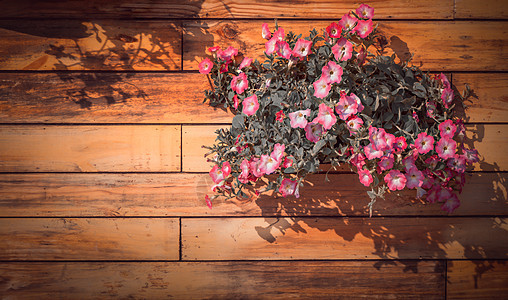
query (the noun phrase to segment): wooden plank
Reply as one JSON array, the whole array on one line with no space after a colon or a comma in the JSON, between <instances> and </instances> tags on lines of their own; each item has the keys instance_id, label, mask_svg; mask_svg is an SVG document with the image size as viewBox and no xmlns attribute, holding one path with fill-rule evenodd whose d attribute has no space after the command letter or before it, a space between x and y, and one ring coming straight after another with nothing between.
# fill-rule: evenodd
<instances>
[{"instance_id":1,"label":"wooden plank","mask_svg":"<svg viewBox=\"0 0 508 300\"><path fill-rule=\"evenodd\" d=\"M179 258L179 222L177 218L151 219L138 219L134 218L124 219L102 219L92 218L88 219L50 218L9 218L0 220L0 240L4 241L0 245L0 260L159 260L163 259L174 260Z\"/></svg>"},{"instance_id":2,"label":"wooden plank","mask_svg":"<svg viewBox=\"0 0 508 300\"><path fill-rule=\"evenodd\" d=\"M187 260L234 260L257 259L267 260L288 259L403 259L439 259L443 258L454 259L469 258L504 259L508 258L508 226L505 219L499 218L336 218L284 218L182 218L182 259Z\"/></svg>"},{"instance_id":3,"label":"wooden plank","mask_svg":"<svg viewBox=\"0 0 508 300\"><path fill-rule=\"evenodd\" d=\"M121 171L180 171L180 130L180 126L130 126L74 126L2 125L0 129L0 171L5 172L70 172Z\"/></svg>"},{"instance_id":4,"label":"wooden plank","mask_svg":"<svg viewBox=\"0 0 508 300\"><path fill-rule=\"evenodd\" d=\"M181 40L182 34L180 22L171 21L116 21L104 20L96 21L64 20L29 20L21 22L17 20L0 21L0 39L3 43L0 47L0 70L156 70L181 70Z\"/></svg>"},{"instance_id":5,"label":"wooden plank","mask_svg":"<svg viewBox=\"0 0 508 300\"><path fill-rule=\"evenodd\" d=\"M480 163L475 165L474 171L508 171L508 157L504 154L508 153L508 126L505 124L501 125L495 124L476 124L466 126L467 135L466 144L470 147L478 148L481 158ZM201 172L208 172L213 164L206 161L204 155L208 150L201 147L203 145L213 145L216 137L215 130L221 127L217 125L199 126L190 125L188 126L183 126L183 161L184 171ZM344 166L343 171L348 169Z\"/></svg>"},{"instance_id":6,"label":"wooden plank","mask_svg":"<svg viewBox=\"0 0 508 300\"><path fill-rule=\"evenodd\" d=\"M351 0L336 2L317 0L299 1L295 2L291 1L269 0L262 3L254 0L243 1L235 0L198 0L188 1L168 0L134 1L116 0L105 2L98 0L94 0L83 3L79 1L67 1L63 3L50 4L43 1L35 2L28 0L19 0L15 2L7 1L1 3L0 17L21 18L77 18L81 17L94 18L271 18L328 18L332 16L339 18L348 11L357 8L360 2ZM453 14L453 0L437 1L438 0L418 1L386 0L388 1L370 1L369 4L375 8L375 18L418 19L450 19Z\"/></svg>"},{"instance_id":7,"label":"wooden plank","mask_svg":"<svg viewBox=\"0 0 508 300\"><path fill-rule=\"evenodd\" d=\"M504 299L508 293L508 261L481 261L448 261L447 274L447 299L462 299L466 298L483 299Z\"/></svg>"},{"instance_id":8,"label":"wooden plank","mask_svg":"<svg viewBox=\"0 0 508 300\"><path fill-rule=\"evenodd\" d=\"M233 115L203 103L205 89L211 89L205 75L200 74L184 73L161 74L157 73L66 73L52 74L0 73L0 118L3 123L142 123L230 123Z\"/></svg>"},{"instance_id":9,"label":"wooden plank","mask_svg":"<svg viewBox=\"0 0 508 300\"><path fill-rule=\"evenodd\" d=\"M508 70L508 53L503 50L508 43L508 28L504 22L482 22L460 21L447 22L423 21L384 21L379 23L379 28L387 38L389 50L388 55L394 52L401 58L406 59L410 58L410 52L414 53L413 64L418 65L423 64L423 69L437 71L503 71ZM216 21L187 22L183 23L184 31L184 41L183 66L184 70L197 69L197 65L206 55L205 50L212 45L218 45L224 47L230 45L236 47L247 56L264 60L265 41L261 36L261 25L264 21L244 21L220 20ZM287 30L306 35L313 28L325 28L331 22L319 21L291 21L281 20L278 24ZM206 32L206 37L201 33Z\"/></svg>"},{"instance_id":10,"label":"wooden plank","mask_svg":"<svg viewBox=\"0 0 508 300\"><path fill-rule=\"evenodd\" d=\"M486 19L508 19L508 5L506 1L502 0L488 0L484 1L472 0L455 0L455 9L454 18L463 18Z\"/></svg>"},{"instance_id":11,"label":"wooden plank","mask_svg":"<svg viewBox=\"0 0 508 300\"><path fill-rule=\"evenodd\" d=\"M281 261L277 262L264 261L260 262L143 262L105 263L101 262L45 263L0 263L0 271L2 278L0 293L8 298L45 298L49 294L57 298L115 298L158 299L165 298L188 299L215 298L226 299L273 299L306 298L318 299L331 298L367 298L442 299L444 295L444 263L433 261L412 262L406 261L380 266L380 261Z\"/></svg>"},{"instance_id":12,"label":"wooden plank","mask_svg":"<svg viewBox=\"0 0 508 300\"><path fill-rule=\"evenodd\" d=\"M42 217L141 216L157 217L164 216L295 216L368 216L367 204L370 200L366 195L367 188L360 184L356 174L328 174L330 182L326 182L323 174L308 176L299 198L290 197L286 198L263 194L258 198L245 201L233 200L225 201L221 199L215 200L211 210L205 205L204 196L211 193L210 189L212 182L208 174L103 174L86 173L82 174L3 174L0 180L0 217ZM466 176L467 183L460 197L461 205L452 215L459 216L497 215L502 216L508 215L508 198L505 186L508 179L508 173L473 173ZM433 216L447 215L440 208L440 204L428 204L416 199L414 191L388 194L385 200L378 200L374 206L373 214L384 216L396 215Z\"/></svg>"},{"instance_id":13,"label":"wooden plank","mask_svg":"<svg viewBox=\"0 0 508 300\"><path fill-rule=\"evenodd\" d=\"M469 85L472 89L474 94L470 101L466 101L467 109L461 115L465 117L466 122L501 122L508 123L508 74L502 73L469 74L465 73L455 73L453 76L453 83L461 92L464 88L464 84Z\"/></svg>"}]
</instances>

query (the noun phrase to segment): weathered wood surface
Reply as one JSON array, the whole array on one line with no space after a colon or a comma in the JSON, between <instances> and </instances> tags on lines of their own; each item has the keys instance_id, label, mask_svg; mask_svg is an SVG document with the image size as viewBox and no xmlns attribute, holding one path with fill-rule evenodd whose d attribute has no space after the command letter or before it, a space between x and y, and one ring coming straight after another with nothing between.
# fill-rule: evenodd
<instances>
[{"instance_id":1,"label":"weathered wood surface","mask_svg":"<svg viewBox=\"0 0 508 300\"><path fill-rule=\"evenodd\" d=\"M164 259L175 260L179 258L179 221L175 218L151 219L147 218L135 219L102 219L92 218L88 219L54 218L7 218L0 220L0 260L160 260Z\"/></svg>"},{"instance_id":2,"label":"weathered wood surface","mask_svg":"<svg viewBox=\"0 0 508 300\"><path fill-rule=\"evenodd\" d=\"M144 126L119 125L115 126L79 126L1 125L0 133L0 172L70 172L121 171L156 171L163 172L180 170L181 126L150 125Z\"/></svg>"},{"instance_id":3,"label":"weathered wood surface","mask_svg":"<svg viewBox=\"0 0 508 300\"><path fill-rule=\"evenodd\" d=\"M205 89L210 89L210 85L204 75L192 73L173 73L169 74L153 73L66 73L52 74L0 73L0 118L3 123L169 123L231 123L232 114L219 109L215 109L203 103ZM461 93L466 83L472 88L476 96L466 103L469 109L460 115L470 122L508 122L508 75L501 73L454 73L453 82Z\"/></svg>"},{"instance_id":4,"label":"weathered wood surface","mask_svg":"<svg viewBox=\"0 0 508 300\"><path fill-rule=\"evenodd\" d=\"M481 158L480 163L475 164L474 171L508 171L508 158L505 153L508 153L508 126L504 124L503 125L485 124L476 124L474 125L466 125L466 145L474 147L479 151ZM203 145L213 145L216 137L215 130L222 126L216 125L189 125L183 126L183 134L182 138L183 144L183 161L184 171L201 172L208 172L214 164L205 160L204 155L208 150L201 147ZM341 169L346 171L346 168Z\"/></svg>"},{"instance_id":5,"label":"weathered wood surface","mask_svg":"<svg viewBox=\"0 0 508 300\"><path fill-rule=\"evenodd\" d=\"M467 259L508 259L508 226L505 219L500 218L337 218L200 218L182 219L182 259L187 260L233 260L256 259L266 260L283 259L376 259L380 258L393 259Z\"/></svg>"},{"instance_id":6,"label":"weathered wood surface","mask_svg":"<svg viewBox=\"0 0 508 300\"><path fill-rule=\"evenodd\" d=\"M508 295L508 261L447 261L447 299L502 299Z\"/></svg>"},{"instance_id":7,"label":"weathered wood surface","mask_svg":"<svg viewBox=\"0 0 508 300\"><path fill-rule=\"evenodd\" d=\"M395 52L399 58L406 60L410 58L410 53L414 53L413 64L418 65L423 64L422 68L426 70L441 71L508 71L508 52L504 51L508 43L508 28L505 22L485 22L457 21L449 22L397 21L389 22L379 22L379 28L388 40L388 54ZM206 56L205 50L212 45L218 45L224 47L230 45L236 47L247 56L264 60L265 41L261 36L261 26L264 21L246 21L220 20L218 21L184 22L184 38L183 66L184 70L196 69L199 62ZM288 21L282 20L277 23L286 30L307 35L312 28L325 28L331 22L319 21ZM206 37L202 36L201 32L207 32ZM274 25L270 22L272 30Z\"/></svg>"},{"instance_id":8,"label":"weathered wood surface","mask_svg":"<svg viewBox=\"0 0 508 300\"><path fill-rule=\"evenodd\" d=\"M3 174L0 178L0 217L80 217L103 216L111 217L122 216L306 216L369 216L367 205L370 200L366 194L367 188L360 184L356 174L328 174L329 182L325 182L325 175L309 175L299 198L290 197L286 198L263 194L258 198L243 201L235 200L224 201L220 199L214 200L212 210L205 205L204 196L211 193L210 188L213 183L208 174L86 174ZM507 173L473 173L466 176L467 183L460 197L461 205L452 216L508 215L508 198L506 189ZM440 204L428 204L416 199L414 190L388 194L385 200L379 199L374 206L373 215L390 216L434 216L447 215L440 208Z\"/></svg>"},{"instance_id":9,"label":"weathered wood surface","mask_svg":"<svg viewBox=\"0 0 508 300\"><path fill-rule=\"evenodd\" d=\"M164 74L160 73L66 73L52 74L0 73L0 118L3 123L161 123L231 123L232 114L203 104L204 95L203 91L211 88L205 76L201 74L183 73Z\"/></svg>"},{"instance_id":10,"label":"weathered wood surface","mask_svg":"<svg viewBox=\"0 0 508 300\"><path fill-rule=\"evenodd\" d=\"M183 1L177 0L135 1L115 0L106 2L98 0L88 1L84 3L80 1L69 1L52 3L44 1L19 0L14 2L6 0L0 2L0 17L17 18L117 18L270 18L289 18L338 19L350 10L356 9L361 2L349 0L341 2L317 0L306 1L272 0L261 2L253 0L199 0ZM450 19L453 15L453 0L437 1L439 0L419 1L388 0L386 1L374 0L367 3L375 8L375 18L414 19Z\"/></svg>"},{"instance_id":11,"label":"weathered wood surface","mask_svg":"<svg viewBox=\"0 0 508 300\"><path fill-rule=\"evenodd\" d=\"M93 298L108 299L129 298L156 299L165 298L188 299L273 299L306 298L318 299L362 297L369 298L440 299L444 298L444 263L435 261L424 261L420 262L404 261L379 267L380 262L374 261L284 261L276 262L265 261L261 262L153 262L105 263L97 262L51 263L0 263L0 272L2 276L0 283L0 293L8 298L12 297L45 298L50 294L55 298Z\"/></svg>"},{"instance_id":12,"label":"weathered wood surface","mask_svg":"<svg viewBox=\"0 0 508 300\"><path fill-rule=\"evenodd\" d=\"M508 19L508 5L506 1L502 0L488 0L484 1L472 0L454 0L455 9L454 18L464 18L487 19Z\"/></svg>"},{"instance_id":13,"label":"weathered wood surface","mask_svg":"<svg viewBox=\"0 0 508 300\"><path fill-rule=\"evenodd\" d=\"M94 21L47 20L39 21L30 20L26 21L13 20L9 21L0 21L0 39L2 43L0 50L0 69L5 70L177 70L181 69L181 41L182 34L180 23L172 21L160 22L138 21L112 21L108 20Z\"/></svg>"}]
</instances>

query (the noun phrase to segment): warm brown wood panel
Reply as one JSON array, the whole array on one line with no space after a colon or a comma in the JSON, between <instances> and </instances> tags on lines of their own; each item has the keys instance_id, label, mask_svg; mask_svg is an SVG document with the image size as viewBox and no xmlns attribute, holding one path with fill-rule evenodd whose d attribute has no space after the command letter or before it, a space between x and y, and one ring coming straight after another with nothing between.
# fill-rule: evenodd
<instances>
[{"instance_id":1,"label":"warm brown wood panel","mask_svg":"<svg viewBox=\"0 0 508 300\"><path fill-rule=\"evenodd\" d=\"M13 1L0 1L0 17L33 18L77 18L81 17L94 18L328 18L339 18L348 11L357 7L361 2L350 0L337 2L333 1L314 0L306 1L282 1L272 0L260 2L253 0L194 0L186 1L176 0L136 1L114 0L105 2L98 0L84 2L80 1L70 1L51 3L43 1L35 2L28 0ZM367 3L375 7L375 18L416 19L450 19L453 14L453 0L440 1L436 0L420 1L386 0L388 1L372 0Z\"/></svg>"},{"instance_id":2,"label":"warm brown wood panel","mask_svg":"<svg viewBox=\"0 0 508 300\"><path fill-rule=\"evenodd\" d=\"M441 258L456 259L469 258L508 259L508 226L505 219L501 218L348 218L194 218L190 219L184 218L182 222L182 259L187 260L292 259L374 259L378 258L397 259Z\"/></svg>"},{"instance_id":3,"label":"warm brown wood panel","mask_svg":"<svg viewBox=\"0 0 508 300\"><path fill-rule=\"evenodd\" d=\"M369 199L366 193L368 189L360 184L355 174L328 174L329 182L325 182L325 175L309 176L299 199L276 197L267 194L255 199L245 201L216 199L211 210L205 205L204 194L211 194L210 188L212 182L208 174L85 174L4 174L0 179L0 217L25 217L106 216L110 217L119 216L263 216L368 216L367 206ZM474 173L467 175L467 183L460 197L462 205L451 215L456 216L481 215L508 215L508 200L505 188L508 173ZM386 200L378 200L374 207L374 215L425 215L429 216L446 215L440 208L439 204L425 204L415 198L414 191L406 191L399 194L394 193L387 195Z\"/></svg>"},{"instance_id":4,"label":"warm brown wood panel","mask_svg":"<svg viewBox=\"0 0 508 300\"><path fill-rule=\"evenodd\" d=\"M402 59L410 58L410 52L414 53L413 63L417 65L423 63L423 69L438 71L467 71L508 70L508 53L502 50L508 45L508 28L504 22L477 22L465 21L443 22L430 21L424 22L415 21L403 22L396 21L390 22L379 22L379 28L387 38L389 47ZM209 46L214 45L226 46L230 45L238 48L248 56L264 60L265 41L261 36L261 25L264 21L242 21L221 20L217 21L188 22L184 23L184 49L183 58L184 70L196 69L199 62L206 56L205 51ZM319 21L289 21L281 20L278 24L288 30L307 35L309 30L313 28L325 28L331 22ZM272 29L274 22L270 22ZM204 31L207 35L203 36Z\"/></svg>"},{"instance_id":5,"label":"warm brown wood panel","mask_svg":"<svg viewBox=\"0 0 508 300\"><path fill-rule=\"evenodd\" d=\"M508 261L492 261L477 260L473 261L448 261L447 272L447 299L462 299L466 298L483 299L504 299L508 293Z\"/></svg>"},{"instance_id":6,"label":"warm brown wood panel","mask_svg":"<svg viewBox=\"0 0 508 300\"><path fill-rule=\"evenodd\" d=\"M5 20L0 22L0 70L177 70L181 69L181 41L182 33L179 21L121 21L99 20L95 21L65 20L28 20L20 22L19 20Z\"/></svg>"},{"instance_id":7,"label":"warm brown wood panel","mask_svg":"<svg viewBox=\"0 0 508 300\"><path fill-rule=\"evenodd\" d=\"M8 218L0 220L0 260L160 260L165 259L174 260L179 258L179 219L166 218L162 219L133 218L123 219L104 219L34 218Z\"/></svg>"},{"instance_id":8,"label":"warm brown wood panel","mask_svg":"<svg viewBox=\"0 0 508 300\"><path fill-rule=\"evenodd\" d=\"M504 19L508 18L508 3L504 0L488 0L484 1L474 0L455 0L455 9L454 18L467 18L490 19Z\"/></svg>"},{"instance_id":9,"label":"warm brown wood panel","mask_svg":"<svg viewBox=\"0 0 508 300\"><path fill-rule=\"evenodd\" d=\"M5 172L66 172L71 171L84 172L107 171L180 171L180 142L181 130L180 126L133 126L129 125L107 126L50 126L28 125L2 125L0 129L0 171Z\"/></svg>"},{"instance_id":10,"label":"warm brown wood panel","mask_svg":"<svg viewBox=\"0 0 508 300\"><path fill-rule=\"evenodd\" d=\"M232 115L219 109L215 109L203 103L205 89L211 89L205 75L200 74L184 73L163 74L159 73L66 73L52 74L0 73L0 120L4 123L131 123L224 123L231 122Z\"/></svg>"},{"instance_id":11,"label":"warm brown wood panel","mask_svg":"<svg viewBox=\"0 0 508 300\"><path fill-rule=\"evenodd\" d=\"M0 263L1 280L0 293L6 297L37 298L46 298L49 293L55 298L93 298L110 299L127 298L158 299L165 298L188 299L234 299L343 298L367 298L442 299L444 295L444 262L424 261L416 263L411 261L403 261L393 264L383 264L379 261L334 261L330 262L318 261L284 261L276 262L265 261L261 262L206 262L202 263L184 262L83 263Z\"/></svg>"},{"instance_id":12,"label":"warm brown wood panel","mask_svg":"<svg viewBox=\"0 0 508 300\"><path fill-rule=\"evenodd\" d=\"M480 124L475 125L466 125L467 137L466 144L475 148L479 151L482 160L475 167L476 171L508 171L508 157L504 154L508 153L508 125ZM198 126L188 125L190 126L183 126L183 165L184 171L203 172L208 172L213 164L206 161L204 154L208 151L200 146L205 145L213 145L216 136L215 131L220 125Z\"/></svg>"},{"instance_id":13,"label":"warm brown wood panel","mask_svg":"<svg viewBox=\"0 0 508 300\"><path fill-rule=\"evenodd\" d=\"M453 83L460 91L464 89L464 84L469 85L472 89L474 94L469 100L465 102L467 108L465 112L465 120L468 122L508 122L508 74L504 73L467 74L465 73L457 73L453 75Z\"/></svg>"}]
</instances>

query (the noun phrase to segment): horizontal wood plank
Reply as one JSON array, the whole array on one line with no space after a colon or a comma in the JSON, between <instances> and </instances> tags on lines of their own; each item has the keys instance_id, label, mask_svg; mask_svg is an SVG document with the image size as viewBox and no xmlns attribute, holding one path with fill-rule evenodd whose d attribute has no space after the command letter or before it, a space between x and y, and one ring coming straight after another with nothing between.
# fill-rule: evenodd
<instances>
[{"instance_id":1,"label":"horizontal wood plank","mask_svg":"<svg viewBox=\"0 0 508 300\"><path fill-rule=\"evenodd\" d=\"M19 18L155 18L272 18L339 18L348 11L356 9L360 2L351 0L334 2L320 0L300 1L295 2L291 1L269 0L262 3L254 0L195 0L191 1L167 0L136 1L114 0L106 2L98 0L88 1L84 3L80 1L67 1L63 3L48 3L44 1L35 2L28 0L4 1L0 4L0 17ZM450 19L453 14L453 0L439 1L435 0L423 1L416 1L390 0L384 1L374 0L367 3L375 8L375 18L414 19Z\"/></svg>"},{"instance_id":2,"label":"horizontal wood plank","mask_svg":"<svg viewBox=\"0 0 508 300\"><path fill-rule=\"evenodd\" d=\"M181 130L180 126L165 126L161 125L137 126L126 125L110 126L74 126L2 125L0 129L0 171L5 172L70 172L121 171L180 171L180 162Z\"/></svg>"},{"instance_id":3,"label":"horizontal wood plank","mask_svg":"<svg viewBox=\"0 0 508 300\"><path fill-rule=\"evenodd\" d=\"M230 123L233 115L203 103L205 89L211 89L205 75L200 74L184 73L161 74L157 73L66 73L52 74L0 73L0 118L3 123L161 123Z\"/></svg>"},{"instance_id":4,"label":"horizontal wood plank","mask_svg":"<svg viewBox=\"0 0 508 300\"><path fill-rule=\"evenodd\" d=\"M466 108L465 112L458 114L464 118L466 122L501 122L508 123L508 74L504 73L488 73L480 74L456 73L452 75L453 77L453 83L461 93L464 88L466 83L471 88L473 93L472 97L465 102Z\"/></svg>"},{"instance_id":5,"label":"horizontal wood plank","mask_svg":"<svg viewBox=\"0 0 508 300\"><path fill-rule=\"evenodd\" d=\"M389 50L387 54L396 53L398 57L405 60L410 57L410 53L414 53L413 64L418 65L422 64L422 69L437 71L491 71L495 70L504 71L508 70L508 53L502 50L508 45L508 28L504 22L477 22L465 21L443 22L396 21L390 22L379 22L379 29L387 38ZM197 65L206 55L205 51L210 45L229 46L234 46L247 56L264 60L265 40L261 36L261 29L262 21L243 21L221 20L217 21L185 22L183 25L184 29L184 41L183 66L184 70L197 69ZM319 21L290 21L282 20L277 23L286 30L305 35L313 28L325 28L331 22ZM202 32L208 32L203 38ZM274 24L270 22L272 29Z\"/></svg>"},{"instance_id":6,"label":"horizontal wood plank","mask_svg":"<svg viewBox=\"0 0 508 300\"><path fill-rule=\"evenodd\" d=\"M325 182L325 175L312 175L307 178L299 199L292 197L285 198L269 194L262 194L259 198L247 200L214 200L212 210L205 205L204 196L211 193L210 188L213 184L208 174L101 174L86 173L82 174L4 174L0 179L0 217L37 217L148 216L152 217L165 216L354 216L369 216L367 205L370 200L367 195L367 188L360 184L356 174L328 174L329 182ZM508 197L505 187L508 177L508 173L473 173L466 176L466 185L460 197L461 205L452 215L457 216L493 215L508 216ZM400 193L391 193L383 200L378 200L374 206L373 215L387 216L392 215L434 216L447 215L440 208L440 204L428 204L416 199L414 191L405 191Z\"/></svg>"},{"instance_id":7,"label":"horizontal wood plank","mask_svg":"<svg viewBox=\"0 0 508 300\"><path fill-rule=\"evenodd\" d=\"M462 299L466 298L483 299L500 299L505 298L508 293L508 261L447 261L447 299Z\"/></svg>"},{"instance_id":8,"label":"horizontal wood plank","mask_svg":"<svg viewBox=\"0 0 508 300\"><path fill-rule=\"evenodd\" d=\"M444 298L444 263L434 261L425 261L416 263L409 261L379 266L383 262L355 261L328 262L320 261L285 261L275 262L266 261L262 262L155 262L103 263L99 262L53 263L0 263L1 281L0 292L3 296L18 298L46 298L48 293L57 298L97 298L106 299L131 298L156 299L165 298L188 299L216 298L225 299L271 299L310 298L314 299L362 297L399 298L412 299L416 298L439 299Z\"/></svg>"},{"instance_id":9,"label":"horizontal wood plank","mask_svg":"<svg viewBox=\"0 0 508 300\"><path fill-rule=\"evenodd\" d=\"M181 70L182 33L179 21L152 22L142 21L116 21L102 20L98 21L46 20L30 20L21 22L17 20L5 20L0 22L0 39L2 43L0 47L0 70L154 70Z\"/></svg>"},{"instance_id":10,"label":"horizontal wood plank","mask_svg":"<svg viewBox=\"0 0 508 300\"><path fill-rule=\"evenodd\" d=\"M391 259L458 259L467 258L504 259L508 258L508 224L504 218L459 218L296 218L182 218L182 259L187 260L233 260L256 259L268 260L281 259L376 259L380 258Z\"/></svg>"},{"instance_id":11,"label":"horizontal wood plank","mask_svg":"<svg viewBox=\"0 0 508 300\"><path fill-rule=\"evenodd\" d=\"M473 0L455 0L455 9L454 18L463 18L486 19L508 19L508 5L506 1L500 0L487 0L483 1Z\"/></svg>"},{"instance_id":12,"label":"horizontal wood plank","mask_svg":"<svg viewBox=\"0 0 508 300\"><path fill-rule=\"evenodd\" d=\"M179 222L177 218L151 219L137 219L133 218L125 219L102 219L93 218L89 219L51 218L8 218L0 220L0 260L159 260L163 259L174 260L179 258Z\"/></svg>"}]
</instances>

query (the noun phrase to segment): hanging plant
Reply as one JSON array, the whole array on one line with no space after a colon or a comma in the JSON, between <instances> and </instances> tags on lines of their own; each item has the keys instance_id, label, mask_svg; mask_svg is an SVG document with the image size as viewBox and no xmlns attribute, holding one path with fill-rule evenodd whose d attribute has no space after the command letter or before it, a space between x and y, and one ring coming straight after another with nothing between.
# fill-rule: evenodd
<instances>
[{"instance_id":1,"label":"hanging plant","mask_svg":"<svg viewBox=\"0 0 508 300\"><path fill-rule=\"evenodd\" d=\"M467 86L463 96L456 96L445 74L430 75L407 62L396 62L396 55L386 56L379 42L380 36L372 21L374 9L363 4L359 8L344 15L338 23L332 22L320 35L314 28L307 37L288 32L276 25L273 33L265 22L262 27L262 38L266 39L265 48L266 60L262 63L247 57L240 59L237 48L221 49L217 46L208 49L214 59L205 58L199 65L199 71L208 76L212 90L205 90L205 102L214 107L229 109L235 114L231 128L218 130L215 145L206 148L210 150L207 155L214 166L209 172L214 184L212 197L206 196L207 203L211 208L211 201L220 196L227 198L245 197L253 191L257 194L272 190L284 197L299 196L299 189L306 174L320 172L320 164L327 164L334 168L346 163L358 174L360 182L371 189L367 193L371 200L368 206L372 214L372 205L387 192L414 188L417 197L424 198L430 203L441 202L443 211L452 212L460 205L457 195L464 185L466 168L479 160L477 150L465 148L463 141L465 133L463 122L453 115L455 106L461 104L469 90ZM266 178L261 191L260 178Z\"/></svg>"}]
</instances>

